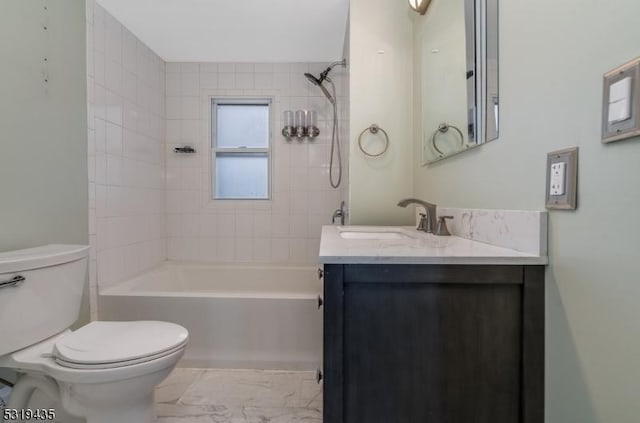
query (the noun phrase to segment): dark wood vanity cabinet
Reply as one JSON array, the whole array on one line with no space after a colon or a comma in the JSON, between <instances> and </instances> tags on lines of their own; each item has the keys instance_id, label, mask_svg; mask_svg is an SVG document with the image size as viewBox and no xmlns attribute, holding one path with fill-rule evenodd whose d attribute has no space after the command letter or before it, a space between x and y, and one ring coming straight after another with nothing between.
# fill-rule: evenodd
<instances>
[{"instance_id":1,"label":"dark wood vanity cabinet","mask_svg":"<svg viewBox=\"0 0 640 423\"><path fill-rule=\"evenodd\" d=\"M422 265L324 264L324 423L544 423L544 267L513 265Z\"/></svg>"}]
</instances>

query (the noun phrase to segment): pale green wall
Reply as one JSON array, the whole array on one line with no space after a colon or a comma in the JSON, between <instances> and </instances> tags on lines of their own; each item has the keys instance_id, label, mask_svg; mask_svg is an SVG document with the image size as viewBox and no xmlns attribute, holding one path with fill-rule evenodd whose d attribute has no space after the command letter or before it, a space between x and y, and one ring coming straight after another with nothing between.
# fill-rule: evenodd
<instances>
[{"instance_id":1,"label":"pale green wall","mask_svg":"<svg viewBox=\"0 0 640 423\"><path fill-rule=\"evenodd\" d=\"M600 126L603 73L640 54L640 4L637 0L593 1L574 0L554 1L509 0L500 2L500 70L501 124L499 140L426 168L419 166L417 154L414 160L414 187L417 196L445 206L544 210L546 152L579 145L579 209L574 212L551 211L549 234L550 265L547 272L546 357L546 385L547 423L637 423L640 416L640 225L637 218L640 205L640 138L604 146L600 141ZM420 150L416 139L415 152Z\"/></svg>"},{"instance_id":2,"label":"pale green wall","mask_svg":"<svg viewBox=\"0 0 640 423\"><path fill-rule=\"evenodd\" d=\"M350 191L349 195L350 223L362 224L401 223L410 217L412 211L396 207L397 201L412 194L412 118L411 114L412 94L412 18L406 0L350 0L350 96L349 177ZM358 149L357 136L372 123L377 123L389 133L390 145L386 154L379 158L368 158ZM367 135L366 142L373 140Z\"/></svg>"},{"instance_id":3,"label":"pale green wall","mask_svg":"<svg viewBox=\"0 0 640 423\"><path fill-rule=\"evenodd\" d=\"M0 251L29 247L50 243L67 243L88 244L87 113L86 87L85 10L84 0L1 0L0 8L0 140ZM45 69L48 69L49 84L44 83Z\"/></svg>"}]
</instances>

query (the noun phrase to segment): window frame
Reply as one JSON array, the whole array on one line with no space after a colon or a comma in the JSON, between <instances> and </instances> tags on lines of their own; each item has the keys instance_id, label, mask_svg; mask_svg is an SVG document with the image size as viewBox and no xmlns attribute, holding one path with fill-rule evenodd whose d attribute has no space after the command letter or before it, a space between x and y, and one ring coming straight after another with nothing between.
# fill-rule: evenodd
<instances>
[{"instance_id":1,"label":"window frame","mask_svg":"<svg viewBox=\"0 0 640 423\"><path fill-rule=\"evenodd\" d=\"M232 201L247 202L256 202L263 204L272 200L273 170L273 138L274 116L273 112L274 102L274 98L270 96L257 96L245 97L235 96L231 97L217 96L212 96L209 103L210 113L210 150L209 154L210 162L210 174L209 181L210 187L208 196L210 201L227 203ZM216 171L217 155L220 153L236 156L258 154L266 154L267 158L267 198L235 198L227 197L221 198L217 197L216 188ZM240 147L227 147L221 148L217 146L217 110L219 105L246 105L267 106L268 110L268 132L267 147L254 148Z\"/></svg>"}]
</instances>

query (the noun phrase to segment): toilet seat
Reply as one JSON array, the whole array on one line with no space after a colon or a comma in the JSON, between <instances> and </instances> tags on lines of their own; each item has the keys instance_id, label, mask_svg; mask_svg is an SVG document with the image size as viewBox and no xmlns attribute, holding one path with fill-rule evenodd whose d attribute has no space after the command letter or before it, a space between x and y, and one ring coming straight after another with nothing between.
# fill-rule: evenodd
<instances>
[{"instance_id":1,"label":"toilet seat","mask_svg":"<svg viewBox=\"0 0 640 423\"><path fill-rule=\"evenodd\" d=\"M169 322L149 321L135 321L133 322L93 322L57 340L53 350L53 357L58 365L68 368L90 370L109 369L129 366L149 361L172 354L185 348L188 338L188 331L181 326Z\"/></svg>"}]
</instances>

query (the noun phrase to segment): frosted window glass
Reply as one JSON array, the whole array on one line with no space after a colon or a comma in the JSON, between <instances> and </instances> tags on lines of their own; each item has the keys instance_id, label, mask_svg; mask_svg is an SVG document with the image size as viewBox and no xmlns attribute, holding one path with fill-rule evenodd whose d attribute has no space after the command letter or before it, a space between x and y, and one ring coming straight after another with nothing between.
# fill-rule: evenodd
<instances>
[{"instance_id":1,"label":"frosted window glass","mask_svg":"<svg viewBox=\"0 0 640 423\"><path fill-rule=\"evenodd\" d=\"M267 148L269 137L269 106L264 104L258 105L236 104L217 104L217 148L237 148L241 147L254 148Z\"/></svg>"},{"instance_id":2,"label":"frosted window glass","mask_svg":"<svg viewBox=\"0 0 640 423\"><path fill-rule=\"evenodd\" d=\"M268 153L215 153L216 169L214 182L215 184L215 195L216 199L268 199L269 195L268 184Z\"/></svg>"}]
</instances>

